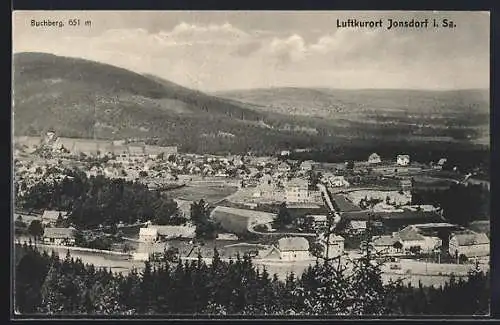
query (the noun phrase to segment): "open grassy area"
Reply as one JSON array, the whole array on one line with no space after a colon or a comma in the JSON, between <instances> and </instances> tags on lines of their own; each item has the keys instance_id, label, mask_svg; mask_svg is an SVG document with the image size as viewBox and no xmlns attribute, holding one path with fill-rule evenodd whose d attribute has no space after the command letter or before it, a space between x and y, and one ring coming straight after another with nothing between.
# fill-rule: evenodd
<instances>
[{"instance_id":1,"label":"open grassy area","mask_svg":"<svg viewBox=\"0 0 500 325\"><path fill-rule=\"evenodd\" d=\"M202 184L190 185L180 188L173 190L167 192L170 197L175 198L182 199L188 201L198 201L202 199L209 203L216 202L232 194L237 191L237 187L233 186L221 185L212 185L208 183L206 184Z\"/></svg>"}]
</instances>

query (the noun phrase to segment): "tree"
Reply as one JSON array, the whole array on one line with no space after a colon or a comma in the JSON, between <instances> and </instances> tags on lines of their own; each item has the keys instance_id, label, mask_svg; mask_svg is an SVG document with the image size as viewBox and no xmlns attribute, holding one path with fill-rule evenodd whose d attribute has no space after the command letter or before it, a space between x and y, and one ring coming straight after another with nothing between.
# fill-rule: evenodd
<instances>
[{"instance_id":1,"label":"tree","mask_svg":"<svg viewBox=\"0 0 500 325\"><path fill-rule=\"evenodd\" d=\"M43 235L44 231L43 226L40 220L33 220L30 224L28 228L28 230L29 234L35 238L36 241L38 239Z\"/></svg>"},{"instance_id":2,"label":"tree","mask_svg":"<svg viewBox=\"0 0 500 325\"><path fill-rule=\"evenodd\" d=\"M422 249L421 248L420 246L411 246L409 249L410 253L414 255L418 255L420 254Z\"/></svg>"},{"instance_id":3,"label":"tree","mask_svg":"<svg viewBox=\"0 0 500 325\"><path fill-rule=\"evenodd\" d=\"M285 202L284 202L280 205L278 213L276 217L273 222L273 225L275 228L282 229L292 224L293 220L293 219L289 211Z\"/></svg>"},{"instance_id":4,"label":"tree","mask_svg":"<svg viewBox=\"0 0 500 325\"><path fill-rule=\"evenodd\" d=\"M401 251L403 249L403 245L400 241L396 241L393 245L393 246L396 250Z\"/></svg>"},{"instance_id":5,"label":"tree","mask_svg":"<svg viewBox=\"0 0 500 325\"><path fill-rule=\"evenodd\" d=\"M321 243L317 242L311 244L309 250L311 254L312 255L317 258L322 258L324 255L324 247Z\"/></svg>"}]
</instances>

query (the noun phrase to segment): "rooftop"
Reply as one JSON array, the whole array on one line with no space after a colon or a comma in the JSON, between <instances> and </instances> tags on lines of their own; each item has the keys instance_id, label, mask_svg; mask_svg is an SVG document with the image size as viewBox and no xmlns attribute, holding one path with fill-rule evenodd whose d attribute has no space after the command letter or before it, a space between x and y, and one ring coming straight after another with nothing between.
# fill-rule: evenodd
<instances>
[{"instance_id":1,"label":"rooftop","mask_svg":"<svg viewBox=\"0 0 500 325\"><path fill-rule=\"evenodd\" d=\"M306 238L300 237L285 237L278 240L278 246L279 250L283 252L286 251L308 251L309 249L309 243Z\"/></svg>"},{"instance_id":2,"label":"rooftop","mask_svg":"<svg viewBox=\"0 0 500 325\"><path fill-rule=\"evenodd\" d=\"M454 234L453 237L454 237L458 240L457 241L460 246L467 246L484 244L488 244L491 242L490 241L486 234L482 233L477 233L471 232L469 233L464 233Z\"/></svg>"},{"instance_id":3,"label":"rooftop","mask_svg":"<svg viewBox=\"0 0 500 325\"><path fill-rule=\"evenodd\" d=\"M75 229L73 228L45 228L44 233L44 237L59 239L74 238L75 236Z\"/></svg>"}]
</instances>

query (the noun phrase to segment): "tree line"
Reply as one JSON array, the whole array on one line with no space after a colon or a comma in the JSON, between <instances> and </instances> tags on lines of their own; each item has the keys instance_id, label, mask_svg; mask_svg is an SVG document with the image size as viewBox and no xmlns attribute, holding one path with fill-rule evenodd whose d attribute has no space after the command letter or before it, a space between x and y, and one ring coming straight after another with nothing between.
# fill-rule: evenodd
<instances>
[{"instance_id":1,"label":"tree line","mask_svg":"<svg viewBox=\"0 0 500 325\"><path fill-rule=\"evenodd\" d=\"M417 188L412 188L412 204L431 204L442 208L444 217L451 223L467 226L471 221L489 219L490 203L490 190L480 185L474 185L452 184L449 188L444 190Z\"/></svg>"},{"instance_id":2,"label":"tree line","mask_svg":"<svg viewBox=\"0 0 500 325\"><path fill-rule=\"evenodd\" d=\"M27 210L40 210L47 209L69 211L69 221L81 229L89 229L98 227L99 225L110 226L122 223L134 223L138 221L142 222L150 220L155 224L166 225L182 225L186 220L180 216L176 202L160 191L150 191L146 185L137 182L127 181L123 179L110 179L103 176L87 177L83 172L72 171L71 177L66 177L60 182L49 183L45 182L39 182L29 189L26 194L16 200L16 204Z\"/></svg>"},{"instance_id":3,"label":"tree line","mask_svg":"<svg viewBox=\"0 0 500 325\"><path fill-rule=\"evenodd\" d=\"M15 281L15 309L22 314L57 314L62 315L85 314L108 315L163 315L186 314L235 315L322 315L327 314L346 315L483 315L489 312L489 275L482 272L477 267L471 270L466 281L452 278L449 283L438 288L414 287L397 282L382 283L380 266L369 254L354 263L350 273L336 263L319 261L311 266L299 277L291 273L283 280L254 265L251 258L247 255L228 261L223 261L215 248L211 263L207 264L202 260L170 262L166 255L160 260L146 262L142 271L133 270L127 275L115 274L110 271L85 264L79 259L74 259L68 254L62 259L55 254L40 253L35 246L17 245L18 252L22 251L24 256L17 261Z\"/></svg>"}]
</instances>

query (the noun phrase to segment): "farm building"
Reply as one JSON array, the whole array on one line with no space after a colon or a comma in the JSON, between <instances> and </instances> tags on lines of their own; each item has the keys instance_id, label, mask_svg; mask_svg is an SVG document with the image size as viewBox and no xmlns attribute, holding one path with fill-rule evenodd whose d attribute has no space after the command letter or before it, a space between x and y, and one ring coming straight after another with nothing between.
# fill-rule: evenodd
<instances>
[{"instance_id":1,"label":"farm building","mask_svg":"<svg viewBox=\"0 0 500 325\"><path fill-rule=\"evenodd\" d=\"M292 261L301 260L306 260L310 258L309 248L309 244L308 240L302 237L285 237L278 240L278 244L277 247L280 253L280 260Z\"/></svg>"},{"instance_id":2,"label":"farm building","mask_svg":"<svg viewBox=\"0 0 500 325\"><path fill-rule=\"evenodd\" d=\"M329 238L327 237L323 234L321 234L318 238L319 243L323 245L324 249L323 253L326 258L334 258L340 256L344 253L344 239L343 237L338 235L332 234L329 235ZM326 255L328 251L328 256L326 256Z\"/></svg>"},{"instance_id":3,"label":"farm building","mask_svg":"<svg viewBox=\"0 0 500 325\"><path fill-rule=\"evenodd\" d=\"M488 237L483 233L477 233L470 231L471 232L457 233L453 234L450 238L449 243L449 252L452 256L459 255L457 256L464 255L467 257L475 257L488 256L490 253L490 242Z\"/></svg>"},{"instance_id":4,"label":"farm building","mask_svg":"<svg viewBox=\"0 0 500 325\"><path fill-rule=\"evenodd\" d=\"M43 236L43 243L46 244L56 245L73 246L75 243L75 229L70 227L71 228L45 228Z\"/></svg>"},{"instance_id":5,"label":"farm building","mask_svg":"<svg viewBox=\"0 0 500 325\"><path fill-rule=\"evenodd\" d=\"M42 215L41 221L44 226L55 226L60 216L63 220L64 219L66 218L68 213L66 211L46 210L45 210Z\"/></svg>"},{"instance_id":6,"label":"farm building","mask_svg":"<svg viewBox=\"0 0 500 325\"><path fill-rule=\"evenodd\" d=\"M369 157L368 159L368 163L371 164L376 164L381 163L381 157L376 153L372 153Z\"/></svg>"},{"instance_id":7,"label":"farm building","mask_svg":"<svg viewBox=\"0 0 500 325\"><path fill-rule=\"evenodd\" d=\"M440 238L433 236L426 236L421 234L418 228L413 225L411 225L394 234L394 237L402 244L402 248L405 252L409 252L412 247L420 247L422 252L430 252L442 245L442 241Z\"/></svg>"},{"instance_id":8,"label":"farm building","mask_svg":"<svg viewBox=\"0 0 500 325\"><path fill-rule=\"evenodd\" d=\"M400 166L408 166L410 163L410 156L408 155L398 155L396 158L396 164Z\"/></svg>"}]
</instances>

